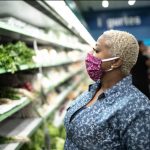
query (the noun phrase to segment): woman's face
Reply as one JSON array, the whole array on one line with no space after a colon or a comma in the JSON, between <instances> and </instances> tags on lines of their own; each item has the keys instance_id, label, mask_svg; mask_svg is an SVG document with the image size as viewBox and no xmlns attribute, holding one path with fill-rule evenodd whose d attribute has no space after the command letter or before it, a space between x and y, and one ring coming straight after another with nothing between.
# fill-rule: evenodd
<instances>
[{"instance_id":1,"label":"woman's face","mask_svg":"<svg viewBox=\"0 0 150 150\"><path fill-rule=\"evenodd\" d=\"M96 43L95 47L93 49L93 55L98 58L104 59L107 58L111 58L112 56L107 46L106 47L106 43L105 42L107 41L103 38L99 38Z\"/></svg>"},{"instance_id":2,"label":"woman's face","mask_svg":"<svg viewBox=\"0 0 150 150\"><path fill-rule=\"evenodd\" d=\"M111 52L110 52L108 47L106 45L106 40L105 39L100 37L97 41L95 47L93 49L93 55L97 58L104 59L108 58L112 58L112 56ZM106 62L104 62L102 64L102 68L105 70L110 69L112 64L114 60Z\"/></svg>"}]
</instances>

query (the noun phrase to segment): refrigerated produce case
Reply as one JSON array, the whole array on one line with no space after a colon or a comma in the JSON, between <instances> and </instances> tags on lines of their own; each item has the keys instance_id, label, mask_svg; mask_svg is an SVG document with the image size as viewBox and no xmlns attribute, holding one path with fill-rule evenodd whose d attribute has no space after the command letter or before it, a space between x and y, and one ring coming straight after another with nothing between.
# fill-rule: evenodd
<instances>
[{"instance_id":1,"label":"refrigerated produce case","mask_svg":"<svg viewBox=\"0 0 150 150\"><path fill-rule=\"evenodd\" d=\"M64 142L65 134L64 136L63 120L66 110L70 102L83 91L88 83L85 73L83 60L84 60L86 52L89 50L91 45L95 42L84 27L68 8L64 1L61 1L59 7L65 11L62 13L58 10L58 2L52 1L0 1L0 41L1 39L0 48L0 82L1 80L0 89L0 150L36 149L49 149L51 148L60 150ZM52 132L52 128L56 128L61 130L63 135L58 136L54 136ZM67 15L65 19L65 12L75 21L68 20ZM44 138L39 141L39 137ZM83 32L81 34L81 28Z\"/></svg>"}]
</instances>

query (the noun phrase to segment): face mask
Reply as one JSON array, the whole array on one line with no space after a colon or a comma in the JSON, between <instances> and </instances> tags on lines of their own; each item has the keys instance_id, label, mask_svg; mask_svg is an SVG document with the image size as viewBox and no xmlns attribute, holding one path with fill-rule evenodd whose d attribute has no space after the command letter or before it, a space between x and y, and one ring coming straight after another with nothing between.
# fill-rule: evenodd
<instances>
[{"instance_id":1,"label":"face mask","mask_svg":"<svg viewBox=\"0 0 150 150\"><path fill-rule=\"evenodd\" d=\"M105 59L100 59L93 56L92 54L88 53L88 54L85 60L86 66L87 71L89 75L92 80L96 81L100 79L101 79L105 72L113 70L112 69L112 68L108 70L104 71L102 68L102 62L105 62L117 59L118 58L120 57L116 57Z\"/></svg>"}]
</instances>

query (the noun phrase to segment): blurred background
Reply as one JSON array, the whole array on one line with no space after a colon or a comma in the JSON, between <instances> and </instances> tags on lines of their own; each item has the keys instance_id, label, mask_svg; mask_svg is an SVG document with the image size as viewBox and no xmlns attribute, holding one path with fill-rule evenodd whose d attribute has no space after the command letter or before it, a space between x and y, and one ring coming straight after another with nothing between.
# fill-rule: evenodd
<instances>
[{"instance_id":1,"label":"blurred background","mask_svg":"<svg viewBox=\"0 0 150 150\"><path fill-rule=\"evenodd\" d=\"M137 39L142 40L143 40L146 45L150 45L150 41L149 43L150 37L148 30L149 31L150 25L149 27L150 21L149 23L150 15L149 9L150 7L150 1L139 0L126 0L122 1L116 0L105 0L101 1L95 0L89 1L83 0L85 1L68 1L69 0L66 1L68 5L74 12L87 28L90 32L91 34L94 38L96 40L99 36L101 34L106 30L111 29L125 30L135 35Z\"/></svg>"}]
</instances>

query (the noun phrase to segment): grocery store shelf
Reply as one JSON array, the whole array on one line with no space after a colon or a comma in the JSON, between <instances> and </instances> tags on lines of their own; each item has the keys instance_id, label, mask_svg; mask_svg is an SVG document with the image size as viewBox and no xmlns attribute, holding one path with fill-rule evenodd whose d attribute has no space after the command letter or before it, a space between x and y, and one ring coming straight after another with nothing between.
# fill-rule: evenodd
<instances>
[{"instance_id":1,"label":"grocery store shelf","mask_svg":"<svg viewBox=\"0 0 150 150\"><path fill-rule=\"evenodd\" d=\"M95 41L87 30L85 26L81 24L81 18L80 21L77 17L67 5L66 6L67 1L60 1L62 2L54 1L55 2L47 1L25 1L29 4L39 10L44 14L51 18L57 22L62 26L68 30L69 30L70 33L72 33L82 40L82 41L91 45L95 44ZM75 7L73 4L71 5ZM61 11L64 10L63 12Z\"/></svg>"},{"instance_id":2,"label":"grocery store shelf","mask_svg":"<svg viewBox=\"0 0 150 150\"><path fill-rule=\"evenodd\" d=\"M31 136L36 129L41 125L42 121L42 119L40 118L32 118L28 119L18 119L8 120L8 121L1 124L0 133L0 135L8 137L12 137L16 136L21 138L25 138ZM0 146L0 150L16 150L20 149L20 147L24 144L22 143L17 142L15 143L5 144L1 144Z\"/></svg>"},{"instance_id":3,"label":"grocery store shelf","mask_svg":"<svg viewBox=\"0 0 150 150\"><path fill-rule=\"evenodd\" d=\"M43 1L49 6L54 10L55 10L55 11L59 16L63 18L62 21L63 19L66 23L67 21L68 26L70 26L72 30L76 32L75 34L79 37L84 41L90 45L93 46L91 45L95 44L95 41L91 35L87 30L85 27L78 18L68 6L67 6L65 1L62 1L61 3L57 1L53 2L47 1ZM75 7L74 5L73 4L71 5ZM63 12L61 11L64 10Z\"/></svg>"},{"instance_id":4,"label":"grocery store shelf","mask_svg":"<svg viewBox=\"0 0 150 150\"><path fill-rule=\"evenodd\" d=\"M31 69L38 67L37 66L33 64L33 65L28 66L30 65L23 65L19 66L19 69L17 71ZM9 73L11 72L11 70L7 70L3 68L0 68L0 74Z\"/></svg>"},{"instance_id":5,"label":"grocery store shelf","mask_svg":"<svg viewBox=\"0 0 150 150\"><path fill-rule=\"evenodd\" d=\"M13 101L12 103L8 104L6 104L0 105L0 121L2 121L15 113L20 110L31 102L30 100L24 97L25 98L23 98L20 100Z\"/></svg>"},{"instance_id":6,"label":"grocery store shelf","mask_svg":"<svg viewBox=\"0 0 150 150\"><path fill-rule=\"evenodd\" d=\"M10 87L19 85L29 81L34 83L33 87L37 92L30 97L37 96L38 103L34 107L34 104L26 110L26 108L32 104L32 100L30 98L24 97L16 101L15 100L10 103L0 105L0 136L4 137L4 141L0 140L0 150L19 150L25 142L29 141L31 136L44 124L49 122L48 120L58 109L61 109L61 105L67 102L73 94L74 97L74 91L85 78L83 71L83 67L79 65L84 61L83 54L90 49L89 45L91 40L88 33L82 24L79 24L79 19L77 23L77 18L71 16L74 14L68 12L68 7L64 2L66 9L61 6L63 6L60 1L61 10L65 11L58 11L47 1L30 1L24 0L21 2L9 3L1 2L1 9L2 7L0 22L0 33L1 41L5 49L5 45L9 42L24 41L29 47L33 46L36 53L36 57L33 56L33 62L20 65L16 61L14 68L6 69L8 65L3 64L0 69L0 75L2 79L5 79L4 85L10 86ZM29 117L25 117L27 111L29 114L30 110L36 111ZM15 72L20 75L16 78L12 75ZM63 16L64 12L68 13L66 17ZM12 54L13 57L17 56L13 51ZM5 50L9 53L10 49ZM35 22L35 16L38 18ZM8 138L8 143L6 138ZM33 117L35 113L35 117Z\"/></svg>"},{"instance_id":7,"label":"grocery store shelf","mask_svg":"<svg viewBox=\"0 0 150 150\"><path fill-rule=\"evenodd\" d=\"M56 61L58 62L54 62L50 64L44 64L40 66L40 65L37 67L50 67L61 66L66 64L70 64L83 61L83 57L82 59L72 60L58 61L60 62Z\"/></svg>"},{"instance_id":8,"label":"grocery store shelf","mask_svg":"<svg viewBox=\"0 0 150 150\"><path fill-rule=\"evenodd\" d=\"M29 137L33 134L42 123L43 122L56 110L65 99L69 93L77 87L84 78L84 76L82 76L82 78L77 82L70 86L57 97L55 101L55 105L51 106L48 106L46 112L44 109L42 113L40 109L40 111L42 114L43 120L42 118L38 118L22 119L14 119L6 120L6 121L1 123L0 126L0 135L8 137L13 137L15 136L24 138ZM19 150L23 144L24 143L19 143L1 144L0 146L0 150Z\"/></svg>"},{"instance_id":9,"label":"grocery store shelf","mask_svg":"<svg viewBox=\"0 0 150 150\"><path fill-rule=\"evenodd\" d=\"M44 114L44 118L47 119L52 113L53 112L56 110L65 99L69 93L77 87L84 78L83 76L79 81L75 83L70 86L60 94L59 95L56 99L55 101L55 105L54 105L48 108L50 109Z\"/></svg>"},{"instance_id":10,"label":"grocery store shelf","mask_svg":"<svg viewBox=\"0 0 150 150\"><path fill-rule=\"evenodd\" d=\"M82 59L77 59L79 60L71 61L73 60L68 60L60 62L48 64L39 65L35 64L29 65L22 65L18 67L20 68L16 71L21 71L25 70L34 69L41 67L52 67L59 66L67 64L69 64L79 62L84 60ZM0 68L0 74L9 73L11 72L11 70L7 70L3 68Z\"/></svg>"},{"instance_id":11,"label":"grocery store shelf","mask_svg":"<svg viewBox=\"0 0 150 150\"><path fill-rule=\"evenodd\" d=\"M41 11L41 13L45 14L46 15L50 18L57 22L59 24L63 27L65 28L71 33L75 35L76 35L76 36L81 38L79 33L73 28L70 28L69 24L67 23L65 19L58 14L57 11L54 10L51 6L46 3L48 2L42 1L26 1L26 3L30 4L32 6ZM82 39L83 41L85 40L83 39Z\"/></svg>"},{"instance_id":12,"label":"grocery store shelf","mask_svg":"<svg viewBox=\"0 0 150 150\"><path fill-rule=\"evenodd\" d=\"M27 29L27 31L24 29L19 28L12 26L11 26L8 24L4 22L0 21L0 34L7 35L18 38L20 39L20 38L26 41L30 41L33 42L35 40L40 43L43 44L50 44L60 47L70 49L75 49L82 50L78 48L74 45L70 45L62 43L62 41L60 44L60 40L58 41L53 41L53 39L46 34L42 33L33 32L29 32Z\"/></svg>"},{"instance_id":13,"label":"grocery store shelf","mask_svg":"<svg viewBox=\"0 0 150 150\"><path fill-rule=\"evenodd\" d=\"M48 88L47 92L49 92L55 88L63 83L71 78L77 74L81 73L82 69L80 69L76 71L72 73L71 73L56 83L52 85Z\"/></svg>"}]
</instances>

